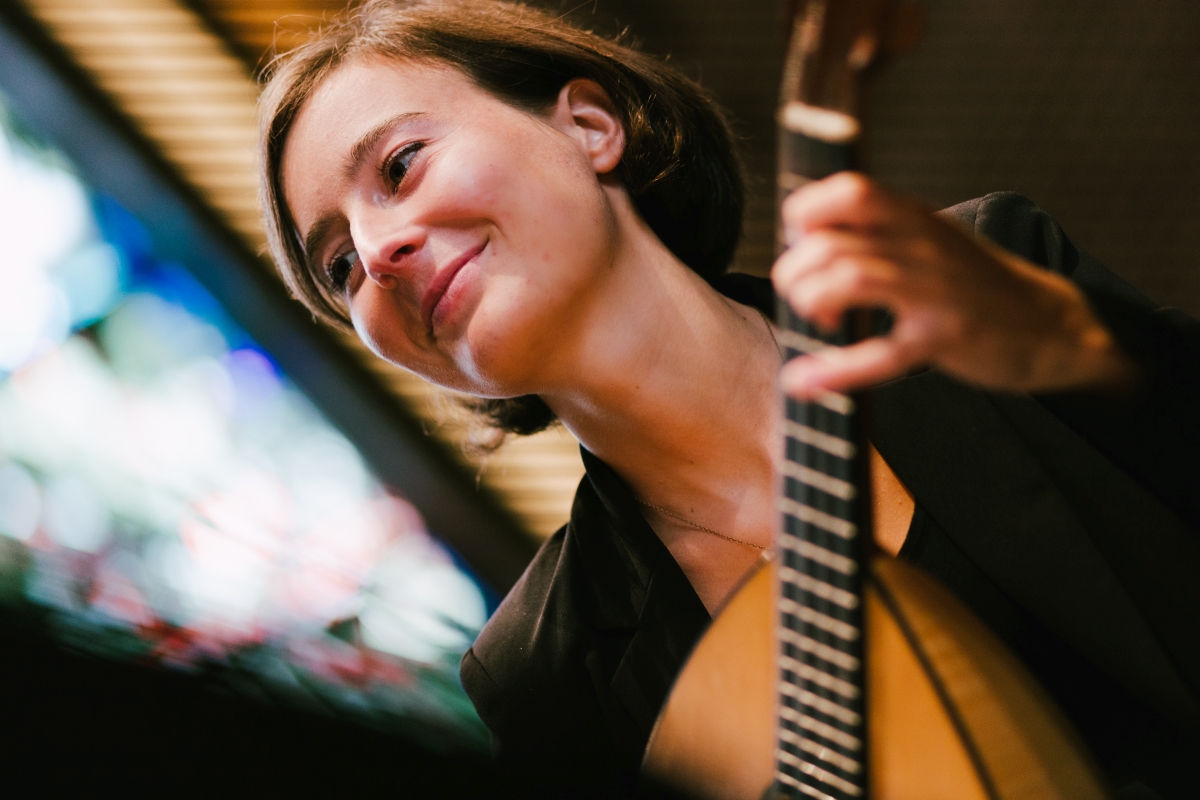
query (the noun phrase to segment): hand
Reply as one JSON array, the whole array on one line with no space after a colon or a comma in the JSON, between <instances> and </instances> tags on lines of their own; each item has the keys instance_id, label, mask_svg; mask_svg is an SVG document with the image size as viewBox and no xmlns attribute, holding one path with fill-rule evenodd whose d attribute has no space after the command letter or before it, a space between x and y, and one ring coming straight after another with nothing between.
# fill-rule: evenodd
<instances>
[{"instance_id":1,"label":"hand","mask_svg":"<svg viewBox=\"0 0 1200 800\"><path fill-rule=\"evenodd\" d=\"M834 329L846 311L856 308L886 307L895 317L889 334L798 358L786 365L781 376L784 391L803 400L823 390L846 392L876 384L931 365L963 381L994 390L1037 392L1087 388L1121 389L1134 383L1138 369L1123 353L1074 283L993 245L979 241L919 203L890 194L859 174L842 173L795 191L783 204L783 220L790 247L777 261L771 274L778 294L786 298L797 313L825 329Z\"/></svg>"}]
</instances>

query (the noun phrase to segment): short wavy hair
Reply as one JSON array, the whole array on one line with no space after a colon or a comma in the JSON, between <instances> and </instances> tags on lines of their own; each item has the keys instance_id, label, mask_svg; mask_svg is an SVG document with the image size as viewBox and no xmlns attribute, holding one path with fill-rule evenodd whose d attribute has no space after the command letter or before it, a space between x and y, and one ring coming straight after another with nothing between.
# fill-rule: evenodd
<instances>
[{"instance_id":1,"label":"short wavy hair","mask_svg":"<svg viewBox=\"0 0 1200 800\"><path fill-rule=\"evenodd\" d=\"M259 106L260 190L269 250L290 291L318 317L336 326L350 326L348 303L307 267L304 249L282 191L281 162L288 134L302 107L323 80L344 63L371 57L450 65L503 102L535 114L548 113L565 83L577 78L592 79L607 91L628 139L616 173L641 216L667 248L686 265L710 282L727 269L741 234L745 182L727 119L704 89L671 67L629 46L575 27L558 17L524 5L493 0L370 0L322 28L311 40L269 62ZM552 411L535 395L516 398L479 400L474 406L495 428L526 435L543 429L555 420Z\"/></svg>"}]
</instances>

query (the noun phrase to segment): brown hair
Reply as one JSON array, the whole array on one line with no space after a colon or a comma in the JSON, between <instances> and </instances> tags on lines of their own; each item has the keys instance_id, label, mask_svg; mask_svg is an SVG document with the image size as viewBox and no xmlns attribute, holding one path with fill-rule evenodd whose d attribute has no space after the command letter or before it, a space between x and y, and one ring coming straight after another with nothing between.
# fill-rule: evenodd
<instances>
[{"instance_id":1,"label":"brown hair","mask_svg":"<svg viewBox=\"0 0 1200 800\"><path fill-rule=\"evenodd\" d=\"M266 83L260 101L260 189L269 249L289 289L316 315L338 326L350 324L346 301L307 268L305 254L282 192L281 157L290 128L309 96L340 65L357 58L380 56L408 61L436 62L454 66L495 97L532 113L543 113L553 106L563 85L575 78L591 78L606 90L626 131L627 142L617 174L639 212L666 247L708 281L726 271L740 235L744 199L742 174L727 121L703 88L661 62L620 43L574 27L558 17L519 4L489 0L370 0L322 30L310 41L273 60L264 72ZM475 405L498 429L521 434L536 432L555 421L551 411L536 395L511 399L478 401Z\"/></svg>"}]
</instances>

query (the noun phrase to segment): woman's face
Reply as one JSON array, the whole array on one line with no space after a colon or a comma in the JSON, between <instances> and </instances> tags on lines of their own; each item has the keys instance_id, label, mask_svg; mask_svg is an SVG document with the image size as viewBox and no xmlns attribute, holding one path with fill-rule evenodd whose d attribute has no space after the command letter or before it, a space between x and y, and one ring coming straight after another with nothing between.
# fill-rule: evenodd
<instances>
[{"instance_id":1,"label":"woman's face","mask_svg":"<svg viewBox=\"0 0 1200 800\"><path fill-rule=\"evenodd\" d=\"M378 355L441 384L482 396L510 396L538 391L570 337L584 304L613 263L618 236L607 194L598 176L617 163L596 158L597 132L569 107L566 92L545 116L530 114L496 99L452 68L375 59L342 65L320 85L299 113L286 142L282 163L283 190L313 271L347 296L356 332Z\"/></svg>"}]
</instances>

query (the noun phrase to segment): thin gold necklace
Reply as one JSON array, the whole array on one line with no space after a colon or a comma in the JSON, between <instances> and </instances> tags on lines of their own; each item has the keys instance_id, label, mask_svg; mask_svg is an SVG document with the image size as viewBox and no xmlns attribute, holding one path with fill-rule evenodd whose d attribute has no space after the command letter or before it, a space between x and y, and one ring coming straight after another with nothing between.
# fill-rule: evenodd
<instances>
[{"instance_id":1,"label":"thin gold necklace","mask_svg":"<svg viewBox=\"0 0 1200 800\"><path fill-rule=\"evenodd\" d=\"M777 353L779 353L781 358L783 357L783 352L779 345L777 337L776 337L768 315L756 306L755 309L759 314L763 320L770 337Z\"/></svg>"},{"instance_id":2,"label":"thin gold necklace","mask_svg":"<svg viewBox=\"0 0 1200 800\"><path fill-rule=\"evenodd\" d=\"M766 547L757 545L747 541L728 536L715 530L685 518L662 507L648 502L640 498L636 498L637 502L644 506L655 510L665 515L681 522L691 527L728 541L750 547L761 551L766 550Z\"/></svg>"},{"instance_id":3,"label":"thin gold necklace","mask_svg":"<svg viewBox=\"0 0 1200 800\"><path fill-rule=\"evenodd\" d=\"M665 508L648 502L640 498L635 498L639 504L657 511L686 525L728 541L750 547L764 552L768 548L743 540L732 537L681 516ZM761 309L755 308L763 320L764 324L776 350L779 350L778 343L768 317Z\"/></svg>"}]
</instances>

